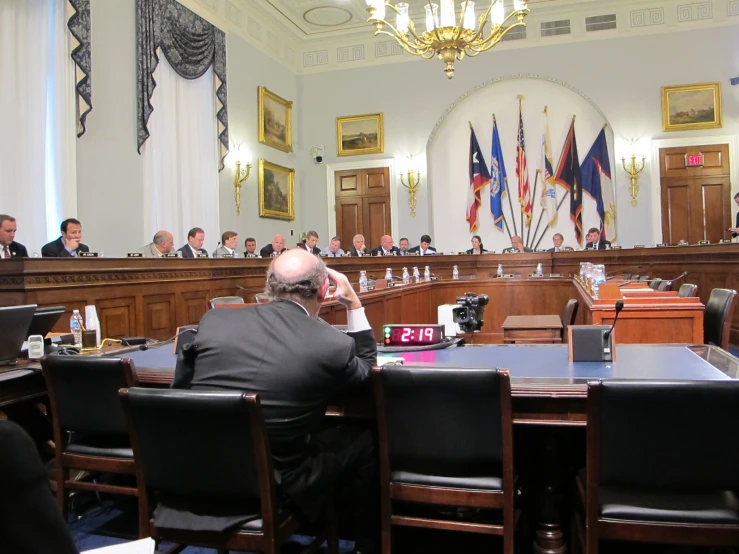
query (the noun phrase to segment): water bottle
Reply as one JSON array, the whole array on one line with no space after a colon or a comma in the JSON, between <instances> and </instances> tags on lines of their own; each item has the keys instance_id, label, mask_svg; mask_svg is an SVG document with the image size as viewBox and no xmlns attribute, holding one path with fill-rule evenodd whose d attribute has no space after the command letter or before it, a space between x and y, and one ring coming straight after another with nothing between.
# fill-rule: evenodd
<instances>
[{"instance_id":1,"label":"water bottle","mask_svg":"<svg viewBox=\"0 0 739 554\"><path fill-rule=\"evenodd\" d=\"M81 316L78 310L74 310L72 315L70 319L70 329L72 334L74 338L74 347L82 347L82 339L83 321Z\"/></svg>"},{"instance_id":2,"label":"water bottle","mask_svg":"<svg viewBox=\"0 0 739 554\"><path fill-rule=\"evenodd\" d=\"M392 286L393 278L392 271L391 267L386 269L385 279L388 285L388 286Z\"/></svg>"},{"instance_id":3,"label":"water bottle","mask_svg":"<svg viewBox=\"0 0 739 554\"><path fill-rule=\"evenodd\" d=\"M406 284L410 284L411 281L409 272L407 267L403 267L402 273L403 283Z\"/></svg>"},{"instance_id":4,"label":"water bottle","mask_svg":"<svg viewBox=\"0 0 739 554\"><path fill-rule=\"evenodd\" d=\"M458 280L459 278L459 273L458 266L454 264L453 269L452 276L453 280Z\"/></svg>"},{"instance_id":5,"label":"water bottle","mask_svg":"<svg viewBox=\"0 0 739 554\"><path fill-rule=\"evenodd\" d=\"M424 281L426 282L430 282L431 280L431 275L430 268L429 266L425 266L424 275Z\"/></svg>"},{"instance_id":6,"label":"water bottle","mask_svg":"<svg viewBox=\"0 0 739 554\"><path fill-rule=\"evenodd\" d=\"M502 264L498 264L496 275L498 278L502 278L503 276L503 268Z\"/></svg>"},{"instance_id":7,"label":"water bottle","mask_svg":"<svg viewBox=\"0 0 739 554\"><path fill-rule=\"evenodd\" d=\"M368 291L367 282L368 284L367 278L366 271L360 271L359 284L360 289L360 293L362 292L366 292Z\"/></svg>"},{"instance_id":8,"label":"water bottle","mask_svg":"<svg viewBox=\"0 0 739 554\"><path fill-rule=\"evenodd\" d=\"M542 265L541 263L538 263L536 269L536 275L537 277L541 277L543 276L543 272Z\"/></svg>"},{"instance_id":9,"label":"water bottle","mask_svg":"<svg viewBox=\"0 0 739 554\"><path fill-rule=\"evenodd\" d=\"M415 283L417 283L421 282L420 273L418 267L413 267L413 276Z\"/></svg>"}]
</instances>

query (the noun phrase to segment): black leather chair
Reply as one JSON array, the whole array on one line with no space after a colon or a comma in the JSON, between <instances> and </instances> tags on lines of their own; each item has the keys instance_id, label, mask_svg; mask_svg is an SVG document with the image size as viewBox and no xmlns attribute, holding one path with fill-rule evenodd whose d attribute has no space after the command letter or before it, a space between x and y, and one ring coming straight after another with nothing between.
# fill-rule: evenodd
<instances>
[{"instance_id":1,"label":"black leather chair","mask_svg":"<svg viewBox=\"0 0 739 554\"><path fill-rule=\"evenodd\" d=\"M56 489L57 503L66 522L68 506L68 492L74 489L134 496L138 496L138 487L68 479L70 469L85 470L93 472L135 475L136 471L123 410L117 397L119 389L138 385L134 365L130 359L54 355L42 358L41 363L49 396L52 414L56 455ZM139 497L139 532L141 537L148 537L147 520Z\"/></svg>"},{"instance_id":2,"label":"black leather chair","mask_svg":"<svg viewBox=\"0 0 739 554\"><path fill-rule=\"evenodd\" d=\"M697 296L698 286L694 284L685 283L679 287L678 294L679 297L693 297Z\"/></svg>"},{"instance_id":3,"label":"black leather chair","mask_svg":"<svg viewBox=\"0 0 739 554\"><path fill-rule=\"evenodd\" d=\"M213 298L209 302L212 309L219 305L244 304L244 299L239 296L225 296Z\"/></svg>"},{"instance_id":4,"label":"black leather chair","mask_svg":"<svg viewBox=\"0 0 739 554\"><path fill-rule=\"evenodd\" d=\"M581 503L573 521L573 554L584 544L587 554L597 554L600 540L711 546L739 546L739 471L739 433L728 422L739 421L739 381L672 381L662 382L613 380L588 384L587 467L577 476L577 496Z\"/></svg>"},{"instance_id":5,"label":"black leather chair","mask_svg":"<svg viewBox=\"0 0 739 554\"><path fill-rule=\"evenodd\" d=\"M668 291L671 290L672 282L672 281L665 280L661 280L658 284L657 289L655 290L662 292Z\"/></svg>"},{"instance_id":6,"label":"black leather chair","mask_svg":"<svg viewBox=\"0 0 739 554\"><path fill-rule=\"evenodd\" d=\"M716 344L728 352L729 346L730 330L733 313L733 306L736 295L736 291L728 289L723 289L717 288L712 290L710 297L705 307L704 318L704 340L705 344Z\"/></svg>"},{"instance_id":7,"label":"black leather chair","mask_svg":"<svg viewBox=\"0 0 739 554\"><path fill-rule=\"evenodd\" d=\"M147 514L154 512L148 526L149 535L157 540L217 549L220 554L230 551L258 551L271 554L279 552L280 545L298 529L298 521L281 506L277 496L270 448L258 395L237 392L171 390L134 388L120 392L135 455L140 497L144 499ZM328 553L338 554L338 542L332 517L330 517ZM320 536L303 552L316 552L326 537Z\"/></svg>"},{"instance_id":8,"label":"black leather chair","mask_svg":"<svg viewBox=\"0 0 739 554\"><path fill-rule=\"evenodd\" d=\"M401 366L387 366L373 369L372 377L377 407L380 455L382 554L390 554L392 525L430 528L502 535L505 554L513 554L515 524L513 448L510 379L507 371L492 369L450 369ZM407 514L397 510L397 502L430 505L480 508L499 510L503 521L462 521L425 514Z\"/></svg>"},{"instance_id":9,"label":"black leather chair","mask_svg":"<svg viewBox=\"0 0 739 554\"><path fill-rule=\"evenodd\" d=\"M659 278L653 278L649 283L649 287L654 290L658 290L658 288L663 279Z\"/></svg>"},{"instance_id":10,"label":"black leather chair","mask_svg":"<svg viewBox=\"0 0 739 554\"><path fill-rule=\"evenodd\" d=\"M562 324L562 343L566 343L568 335L567 330L568 326L574 325L578 310L579 304L577 299L569 299L561 316Z\"/></svg>"},{"instance_id":11,"label":"black leather chair","mask_svg":"<svg viewBox=\"0 0 739 554\"><path fill-rule=\"evenodd\" d=\"M650 275L642 275L641 277L640 275L640 280L643 281L648 281L650 279L649 276Z\"/></svg>"}]
</instances>

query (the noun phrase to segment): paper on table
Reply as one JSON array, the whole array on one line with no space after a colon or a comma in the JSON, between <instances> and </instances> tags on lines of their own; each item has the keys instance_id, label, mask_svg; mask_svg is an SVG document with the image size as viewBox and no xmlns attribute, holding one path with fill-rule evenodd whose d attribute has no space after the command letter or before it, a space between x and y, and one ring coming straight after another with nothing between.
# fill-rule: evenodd
<instances>
[{"instance_id":1,"label":"paper on table","mask_svg":"<svg viewBox=\"0 0 739 554\"><path fill-rule=\"evenodd\" d=\"M145 539L104 547L86 551L81 554L153 554L155 551L155 541L151 538L147 538Z\"/></svg>"}]
</instances>

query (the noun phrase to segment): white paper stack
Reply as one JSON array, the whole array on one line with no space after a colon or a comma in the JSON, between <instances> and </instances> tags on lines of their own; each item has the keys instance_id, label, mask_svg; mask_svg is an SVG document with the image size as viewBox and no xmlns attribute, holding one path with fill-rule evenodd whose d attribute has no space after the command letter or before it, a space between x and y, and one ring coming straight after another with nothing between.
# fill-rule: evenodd
<instances>
[{"instance_id":1,"label":"white paper stack","mask_svg":"<svg viewBox=\"0 0 739 554\"><path fill-rule=\"evenodd\" d=\"M147 538L139 540L90 550L81 553L84 554L154 554L155 550L155 541L151 538Z\"/></svg>"}]
</instances>

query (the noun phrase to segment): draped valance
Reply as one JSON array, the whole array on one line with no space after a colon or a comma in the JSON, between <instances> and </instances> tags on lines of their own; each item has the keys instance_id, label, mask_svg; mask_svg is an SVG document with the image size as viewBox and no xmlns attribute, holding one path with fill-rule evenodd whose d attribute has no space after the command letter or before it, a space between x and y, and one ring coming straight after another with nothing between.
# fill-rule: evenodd
<instances>
[{"instance_id":1,"label":"draped valance","mask_svg":"<svg viewBox=\"0 0 739 554\"><path fill-rule=\"evenodd\" d=\"M149 136L148 121L153 109L151 100L156 84L153 74L159 62L157 50L161 51L177 74L186 79L198 79L213 65L216 82L217 114L220 148L220 169L224 168L223 161L228 151L227 85L225 33L174 0L136 0L137 49L137 146L139 151Z\"/></svg>"},{"instance_id":2,"label":"draped valance","mask_svg":"<svg viewBox=\"0 0 739 554\"><path fill-rule=\"evenodd\" d=\"M86 131L86 119L92 108L91 71L90 14L90 0L69 0L71 15L67 23L68 28L74 39L74 43L71 56L75 64L75 76L77 103L77 136L81 137Z\"/></svg>"}]
</instances>

